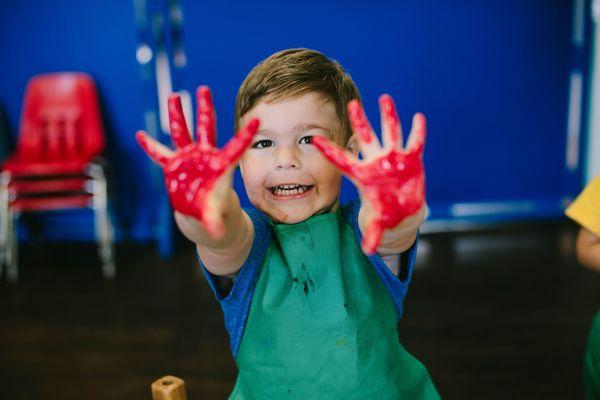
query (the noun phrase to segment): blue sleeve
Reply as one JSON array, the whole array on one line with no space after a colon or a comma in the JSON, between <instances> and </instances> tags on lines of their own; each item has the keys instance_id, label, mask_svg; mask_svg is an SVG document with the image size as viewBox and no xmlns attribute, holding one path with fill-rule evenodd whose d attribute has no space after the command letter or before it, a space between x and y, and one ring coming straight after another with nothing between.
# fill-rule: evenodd
<instances>
[{"instance_id":1,"label":"blue sleeve","mask_svg":"<svg viewBox=\"0 0 600 400\"><path fill-rule=\"evenodd\" d=\"M227 293L223 293L219 286L218 277L208 271L199 259L201 267L210 287L214 293L221 306L224 316L226 329L230 337L230 344L232 352L235 357L242 338L251 302L268 246L271 239L271 229L266 216L256 210L245 209L252 221L254 228L254 238L251 250L249 255L237 274L232 289Z\"/></svg>"},{"instance_id":2,"label":"blue sleeve","mask_svg":"<svg viewBox=\"0 0 600 400\"><path fill-rule=\"evenodd\" d=\"M403 310L403 303L412 275L417 249L418 238L412 246L404 252L398 255L400 258L400 267L399 276L394 275L380 256L376 253L372 254L368 258L392 299L396 309L398 319L401 318ZM361 204L357 198L346 205L342 209L342 213L346 221L353 229L358 242L362 241L363 236L359 228L358 221L358 215Z\"/></svg>"}]
</instances>

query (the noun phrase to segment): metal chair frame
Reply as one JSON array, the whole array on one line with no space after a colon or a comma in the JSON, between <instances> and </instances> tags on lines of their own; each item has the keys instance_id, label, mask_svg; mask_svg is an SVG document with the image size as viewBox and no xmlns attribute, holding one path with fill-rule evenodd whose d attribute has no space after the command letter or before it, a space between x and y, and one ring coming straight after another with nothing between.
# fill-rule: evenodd
<instances>
[{"instance_id":1,"label":"metal chair frame","mask_svg":"<svg viewBox=\"0 0 600 400\"><path fill-rule=\"evenodd\" d=\"M103 166L98 163L89 163L85 169L86 182L84 186L85 192L91 195L88 207L92 209L94 213L95 233L99 256L102 263L102 273L105 279L112 279L117 271L114 259L114 230L110 218L108 208L108 197L107 182ZM37 212L35 211L24 211L14 210L12 206L17 197L16 192L10 189L10 184L19 178L11 177L10 172L5 171L0 174L0 276L3 275L4 267L6 267L6 280L13 283L18 281L19 274L18 269L18 248L17 225L20 215L24 212Z\"/></svg>"}]
</instances>

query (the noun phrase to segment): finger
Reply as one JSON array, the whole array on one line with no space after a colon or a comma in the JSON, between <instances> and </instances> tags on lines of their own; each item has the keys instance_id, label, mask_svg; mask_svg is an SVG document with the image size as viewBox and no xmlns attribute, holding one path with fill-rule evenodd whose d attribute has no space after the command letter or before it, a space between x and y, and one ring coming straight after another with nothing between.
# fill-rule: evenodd
<instances>
[{"instance_id":1,"label":"finger","mask_svg":"<svg viewBox=\"0 0 600 400\"><path fill-rule=\"evenodd\" d=\"M375 252L379 244L383 234L384 228L379 220L375 220L367 224L361 245L363 250L365 254L370 255Z\"/></svg>"},{"instance_id":2,"label":"finger","mask_svg":"<svg viewBox=\"0 0 600 400\"><path fill-rule=\"evenodd\" d=\"M391 96L387 94L385 94L379 97L379 103L381 119L382 137L383 144L385 148L401 148L402 140L402 134L401 127L394 102Z\"/></svg>"},{"instance_id":3,"label":"finger","mask_svg":"<svg viewBox=\"0 0 600 400\"><path fill-rule=\"evenodd\" d=\"M147 154L152 160L163 168L164 168L169 160L172 156L172 151L151 137L145 132L140 130L136 134L136 139L138 143Z\"/></svg>"},{"instance_id":4,"label":"finger","mask_svg":"<svg viewBox=\"0 0 600 400\"><path fill-rule=\"evenodd\" d=\"M348 114L352 129L356 134L359 141L359 146L364 159L373 159L380 151L380 144L367 118L361 105L358 100L351 100L348 105Z\"/></svg>"},{"instance_id":5,"label":"finger","mask_svg":"<svg viewBox=\"0 0 600 400\"><path fill-rule=\"evenodd\" d=\"M424 148L426 137L426 120L425 116L421 113L416 113L413 118L411 130L407 143L406 150L413 152L418 152L422 153Z\"/></svg>"},{"instance_id":6,"label":"finger","mask_svg":"<svg viewBox=\"0 0 600 400\"><path fill-rule=\"evenodd\" d=\"M171 94L168 99L168 106L169 122L172 140L179 149L192 143L192 139L187 126L183 112L180 96L176 94Z\"/></svg>"},{"instance_id":7,"label":"finger","mask_svg":"<svg viewBox=\"0 0 600 400\"><path fill-rule=\"evenodd\" d=\"M216 117L211 93L208 86L200 86L196 92L197 106L197 130L198 142L208 144L215 147L216 139Z\"/></svg>"},{"instance_id":8,"label":"finger","mask_svg":"<svg viewBox=\"0 0 600 400\"><path fill-rule=\"evenodd\" d=\"M250 144L259 127L259 120L255 118L251 120L225 145L221 152L226 165L229 166L236 163L237 161L243 154Z\"/></svg>"},{"instance_id":9,"label":"finger","mask_svg":"<svg viewBox=\"0 0 600 400\"><path fill-rule=\"evenodd\" d=\"M361 182L360 166L359 161L350 153L346 151L323 136L314 136L312 142L323 155L333 164L351 178Z\"/></svg>"}]
</instances>

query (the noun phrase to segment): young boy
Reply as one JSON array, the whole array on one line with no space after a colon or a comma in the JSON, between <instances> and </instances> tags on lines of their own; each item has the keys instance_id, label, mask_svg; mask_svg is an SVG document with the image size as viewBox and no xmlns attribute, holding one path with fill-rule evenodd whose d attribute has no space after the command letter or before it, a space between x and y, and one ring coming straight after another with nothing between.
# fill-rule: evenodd
<instances>
[{"instance_id":1,"label":"young boy","mask_svg":"<svg viewBox=\"0 0 600 400\"><path fill-rule=\"evenodd\" d=\"M339 64L312 50L292 49L276 53L257 65L243 82L236 101L235 128L239 132L220 152L213 148L215 118L208 88L198 89L197 143L191 142L177 97L170 98L171 132L178 149L175 153L138 132L138 141L151 157L163 167L177 222L184 234L195 243L206 275L222 307L239 375L230 399L439 399L425 367L404 350L398 339L397 327L416 252L416 235L425 213L422 155L425 137L425 119L417 113L406 149L402 148L401 130L393 102L388 95L380 98L384 147L380 146L359 104L358 90ZM340 168L359 188L360 199L340 208ZM238 159L244 184L253 209L242 209L232 186L232 171ZM235 279L229 292L219 285L221 276ZM355 158L360 149L362 160Z\"/></svg>"},{"instance_id":2,"label":"young boy","mask_svg":"<svg viewBox=\"0 0 600 400\"><path fill-rule=\"evenodd\" d=\"M570 206L566 211L567 215L581 226L578 236L576 248L578 260L585 266L600 272L600 176L597 176L584 190ZM588 340L584 361L584 388L586 400L600 400L600 312L598 312L593 321Z\"/></svg>"}]
</instances>

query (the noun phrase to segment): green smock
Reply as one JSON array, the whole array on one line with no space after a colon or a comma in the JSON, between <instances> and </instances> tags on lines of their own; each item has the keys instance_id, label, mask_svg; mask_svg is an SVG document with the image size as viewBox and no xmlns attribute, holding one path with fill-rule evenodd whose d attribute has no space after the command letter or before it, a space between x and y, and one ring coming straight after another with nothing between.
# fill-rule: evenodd
<instances>
[{"instance_id":1,"label":"green smock","mask_svg":"<svg viewBox=\"0 0 600 400\"><path fill-rule=\"evenodd\" d=\"M412 399L439 399L438 394L425 367L405 350L399 341L397 330L397 315L391 298L366 256L362 252L351 228L338 212L314 216L298 224L272 224L274 238L269 245L251 304L245 328L236 359L239 375L230 399L345 399Z\"/></svg>"},{"instance_id":2,"label":"green smock","mask_svg":"<svg viewBox=\"0 0 600 400\"><path fill-rule=\"evenodd\" d=\"M585 400L600 400L600 310L593 320L587 344L584 361L584 382Z\"/></svg>"}]
</instances>

